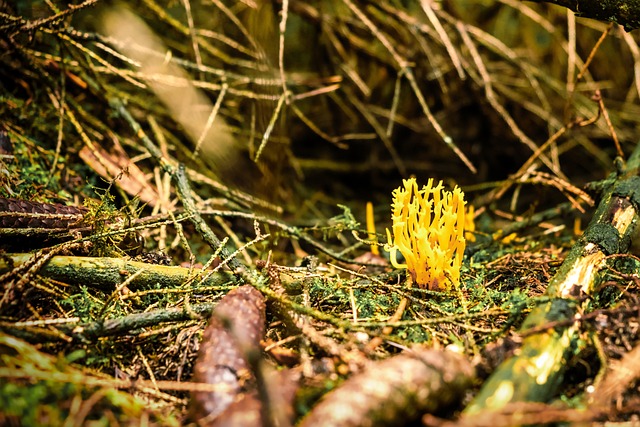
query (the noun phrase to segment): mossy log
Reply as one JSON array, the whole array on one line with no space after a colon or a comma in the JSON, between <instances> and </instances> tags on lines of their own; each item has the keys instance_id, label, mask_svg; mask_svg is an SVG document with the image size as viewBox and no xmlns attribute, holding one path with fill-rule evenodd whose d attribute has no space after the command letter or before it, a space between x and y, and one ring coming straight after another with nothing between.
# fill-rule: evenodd
<instances>
[{"instance_id":1,"label":"mossy log","mask_svg":"<svg viewBox=\"0 0 640 427\"><path fill-rule=\"evenodd\" d=\"M588 308L588 296L594 294L598 287L601 269L605 266L607 255L623 253L628 250L637 225L640 205L640 178L637 173L640 162L640 148L636 148L624 171L606 181L601 200L592 220L583 235L573 247L556 274L551 280L546 292L549 302L536 307L523 323L522 332L525 337L520 351L512 358L502 363L485 383L476 397L465 410L466 417L484 410L497 410L512 402L546 401L552 398L563 379L563 375L570 357L579 351L584 344L580 340L580 317Z\"/></svg>"},{"instance_id":2,"label":"mossy log","mask_svg":"<svg viewBox=\"0 0 640 427\"><path fill-rule=\"evenodd\" d=\"M112 290L118 285L129 279L128 285L129 289L150 288L176 288L190 281L197 283L202 280L201 286L215 286L230 285L237 282L232 274L223 271L214 272L175 266L169 266L133 261L124 258L96 257L54 256L39 270L37 274L59 281L74 285L84 285L88 287L104 290ZM0 258L0 274L4 274L31 261L35 255L31 254L6 254Z\"/></svg>"}]
</instances>

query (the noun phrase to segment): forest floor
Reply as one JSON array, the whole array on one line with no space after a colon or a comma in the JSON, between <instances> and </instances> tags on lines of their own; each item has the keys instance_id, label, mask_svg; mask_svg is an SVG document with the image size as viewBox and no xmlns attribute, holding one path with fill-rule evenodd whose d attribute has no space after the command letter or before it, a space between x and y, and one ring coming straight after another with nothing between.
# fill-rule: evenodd
<instances>
[{"instance_id":1,"label":"forest floor","mask_svg":"<svg viewBox=\"0 0 640 427\"><path fill-rule=\"evenodd\" d=\"M128 11L93 0L71 8L24 4L0 9L0 100L0 425L414 425L629 424L640 423L640 263L635 232L640 204L638 37L616 26L576 18L550 5L479 4L472 12L461 2L401 6L393 2L353 2L164 4L148 0ZM430 215L452 216L434 224L414 213L398 216L399 191L412 176L420 187L441 182L445 192L429 192ZM400 247L403 230L410 247Z\"/></svg>"}]
</instances>

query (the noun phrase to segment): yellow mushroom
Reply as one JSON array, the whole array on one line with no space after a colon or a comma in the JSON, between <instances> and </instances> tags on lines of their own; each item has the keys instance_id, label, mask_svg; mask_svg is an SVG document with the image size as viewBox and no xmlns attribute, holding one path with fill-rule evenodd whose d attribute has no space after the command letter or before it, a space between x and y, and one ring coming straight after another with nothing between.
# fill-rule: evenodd
<instances>
[{"instance_id":1,"label":"yellow mushroom","mask_svg":"<svg viewBox=\"0 0 640 427\"><path fill-rule=\"evenodd\" d=\"M419 190L415 178L403 180L403 185L393 191L392 216L392 233L387 229L388 243L385 248L390 251L391 263L397 268L407 268L413 280L419 287L434 290L448 290L459 284L460 270L465 247L464 227L465 223L465 207L464 194L457 185L452 191L445 191L441 180L434 188L434 179L429 179L427 184ZM405 257L405 264L399 264L396 259L397 250Z\"/></svg>"}]
</instances>

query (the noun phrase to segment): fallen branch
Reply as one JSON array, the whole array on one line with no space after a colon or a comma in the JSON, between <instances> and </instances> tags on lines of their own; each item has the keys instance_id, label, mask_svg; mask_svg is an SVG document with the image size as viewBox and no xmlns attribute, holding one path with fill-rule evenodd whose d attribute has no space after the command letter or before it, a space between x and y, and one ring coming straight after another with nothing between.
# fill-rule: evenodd
<instances>
[{"instance_id":1,"label":"fallen branch","mask_svg":"<svg viewBox=\"0 0 640 427\"><path fill-rule=\"evenodd\" d=\"M213 286L232 285L236 280L232 274L221 271L216 272L173 266L168 266L132 261L122 258L96 257L54 256L39 270L38 274L59 281L74 285L81 285L102 290L112 290L129 277L135 275L128 283L129 289L135 289L152 287L161 288L175 288L185 285L188 281L199 282L201 286ZM33 255L29 254L10 254L0 257L0 274L7 273L30 261Z\"/></svg>"},{"instance_id":2,"label":"fallen branch","mask_svg":"<svg viewBox=\"0 0 640 427\"><path fill-rule=\"evenodd\" d=\"M373 364L363 372L350 378L338 388L324 396L320 403L300 422L299 427L342 426L375 426L402 425L416 419L425 412L433 413L459 401L474 379L473 367L465 358L453 352L430 350L412 350Z\"/></svg>"}]
</instances>

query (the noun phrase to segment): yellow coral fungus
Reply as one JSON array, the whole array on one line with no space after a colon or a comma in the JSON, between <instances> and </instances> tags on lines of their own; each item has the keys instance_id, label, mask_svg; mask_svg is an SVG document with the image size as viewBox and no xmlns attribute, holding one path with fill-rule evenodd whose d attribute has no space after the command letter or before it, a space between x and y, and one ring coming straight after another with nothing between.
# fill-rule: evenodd
<instances>
[{"instance_id":1,"label":"yellow coral fungus","mask_svg":"<svg viewBox=\"0 0 640 427\"><path fill-rule=\"evenodd\" d=\"M475 216L475 209L473 205L467 205L465 212L464 234L465 240L471 242L475 242L476 238L474 233L475 229L474 214Z\"/></svg>"},{"instance_id":2,"label":"yellow coral fungus","mask_svg":"<svg viewBox=\"0 0 640 427\"><path fill-rule=\"evenodd\" d=\"M451 191L445 191L441 181L434 187L434 179L429 179L427 185L419 190L415 178L403 180L403 186L393 191L392 216L392 224L393 237L387 229L388 245L392 264L397 268L407 268L413 280L418 286L432 290L448 290L459 283L460 269L465 248L464 227L465 223L464 194L457 186ZM400 251L406 260L406 264L398 264L396 260L396 251Z\"/></svg>"}]
</instances>

